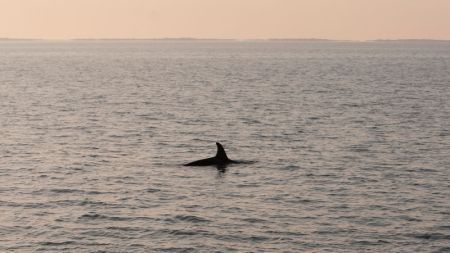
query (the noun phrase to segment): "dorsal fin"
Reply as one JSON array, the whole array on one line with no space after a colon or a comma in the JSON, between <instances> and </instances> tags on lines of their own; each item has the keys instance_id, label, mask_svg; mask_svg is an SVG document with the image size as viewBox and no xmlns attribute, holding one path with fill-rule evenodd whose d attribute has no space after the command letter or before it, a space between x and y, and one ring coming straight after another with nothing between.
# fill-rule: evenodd
<instances>
[{"instance_id":1,"label":"dorsal fin","mask_svg":"<svg viewBox=\"0 0 450 253\"><path fill-rule=\"evenodd\" d=\"M229 160L223 147L219 142L216 142L217 148L216 158L220 159L221 160Z\"/></svg>"}]
</instances>

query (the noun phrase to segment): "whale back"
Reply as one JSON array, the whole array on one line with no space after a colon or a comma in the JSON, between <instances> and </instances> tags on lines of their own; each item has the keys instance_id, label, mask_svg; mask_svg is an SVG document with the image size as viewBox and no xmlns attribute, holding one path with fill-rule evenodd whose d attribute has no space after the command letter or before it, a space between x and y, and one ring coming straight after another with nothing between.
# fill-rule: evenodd
<instances>
[{"instance_id":1,"label":"whale back","mask_svg":"<svg viewBox=\"0 0 450 253\"><path fill-rule=\"evenodd\" d=\"M225 151L223 147L220 143L216 142L217 148L217 152L215 157L219 160L222 161L227 161L230 159L227 156Z\"/></svg>"},{"instance_id":2,"label":"whale back","mask_svg":"<svg viewBox=\"0 0 450 253\"><path fill-rule=\"evenodd\" d=\"M221 170L228 164L233 163L241 163L238 161L234 161L229 159L223 147L220 143L216 142L217 147L217 151L216 156L208 158L195 161L184 165L185 166L207 166L214 165L218 166L218 169Z\"/></svg>"}]
</instances>

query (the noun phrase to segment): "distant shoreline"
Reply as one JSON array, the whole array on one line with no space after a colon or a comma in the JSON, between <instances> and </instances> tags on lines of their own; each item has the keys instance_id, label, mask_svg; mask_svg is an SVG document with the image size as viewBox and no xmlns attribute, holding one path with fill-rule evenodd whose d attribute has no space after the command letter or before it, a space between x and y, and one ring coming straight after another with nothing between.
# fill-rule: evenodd
<instances>
[{"instance_id":1,"label":"distant shoreline","mask_svg":"<svg viewBox=\"0 0 450 253\"><path fill-rule=\"evenodd\" d=\"M48 41L52 42L65 41L69 42L72 41L104 41L108 42L133 41L166 42L294 42L292 43L299 42L353 42L362 43L366 42L375 43L393 43L397 42L408 43L449 43L450 40L426 39L387 39L365 40L337 40L331 39L309 38L279 38L257 39L226 39L204 38L85 38L63 39L43 39L21 38L0 38L0 42L33 42Z\"/></svg>"}]
</instances>

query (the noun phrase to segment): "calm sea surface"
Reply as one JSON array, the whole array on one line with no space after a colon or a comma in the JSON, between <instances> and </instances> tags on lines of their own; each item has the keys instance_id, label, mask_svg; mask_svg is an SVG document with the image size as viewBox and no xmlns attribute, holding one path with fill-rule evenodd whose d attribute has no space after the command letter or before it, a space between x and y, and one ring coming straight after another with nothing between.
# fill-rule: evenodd
<instances>
[{"instance_id":1,"label":"calm sea surface","mask_svg":"<svg viewBox=\"0 0 450 253\"><path fill-rule=\"evenodd\" d=\"M450 252L450 43L391 43L191 42L115 42L111 41L45 42L0 42L0 252L436 252ZM253 161L257 163L232 165L223 173L212 167L183 167L182 164L215 155L217 140L222 143L231 159Z\"/></svg>"}]
</instances>

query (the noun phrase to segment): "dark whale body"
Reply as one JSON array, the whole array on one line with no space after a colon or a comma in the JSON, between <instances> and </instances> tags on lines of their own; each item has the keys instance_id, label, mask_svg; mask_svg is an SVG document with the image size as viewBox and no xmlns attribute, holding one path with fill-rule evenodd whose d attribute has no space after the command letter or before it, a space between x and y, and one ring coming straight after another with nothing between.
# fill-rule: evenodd
<instances>
[{"instance_id":1,"label":"dark whale body","mask_svg":"<svg viewBox=\"0 0 450 253\"><path fill-rule=\"evenodd\" d=\"M210 166L214 165L219 166L225 166L231 163L238 163L238 162L231 160L227 157L226 153L223 147L220 143L216 142L217 147L217 151L216 156L209 158L204 159L195 161L184 165L185 166Z\"/></svg>"}]
</instances>

